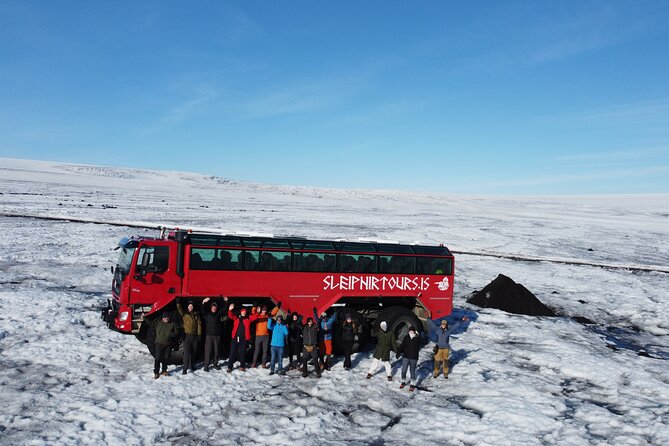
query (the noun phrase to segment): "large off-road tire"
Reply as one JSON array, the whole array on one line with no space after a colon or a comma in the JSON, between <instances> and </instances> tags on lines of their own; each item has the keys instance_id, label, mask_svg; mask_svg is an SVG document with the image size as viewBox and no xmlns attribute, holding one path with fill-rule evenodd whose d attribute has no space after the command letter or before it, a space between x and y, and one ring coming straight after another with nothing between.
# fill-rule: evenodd
<instances>
[{"instance_id":1,"label":"large off-road tire","mask_svg":"<svg viewBox=\"0 0 669 446\"><path fill-rule=\"evenodd\" d=\"M380 329L379 325L381 321L386 321L388 327L388 331L394 334L398 346L407 334L410 326L413 326L420 334L422 330L422 325L418 317L408 309L403 307L390 307L383 310L379 315L374 323L375 329Z\"/></svg>"}]
</instances>

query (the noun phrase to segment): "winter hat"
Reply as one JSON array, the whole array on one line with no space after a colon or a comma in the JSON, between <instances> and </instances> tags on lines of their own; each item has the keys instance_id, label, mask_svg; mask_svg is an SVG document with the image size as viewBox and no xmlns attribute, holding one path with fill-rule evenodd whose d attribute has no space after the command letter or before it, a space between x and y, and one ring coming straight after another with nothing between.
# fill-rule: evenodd
<instances>
[{"instance_id":1,"label":"winter hat","mask_svg":"<svg viewBox=\"0 0 669 446\"><path fill-rule=\"evenodd\" d=\"M217 308L217 304L216 302L212 302L211 307L212 308Z\"/></svg>"},{"instance_id":2,"label":"winter hat","mask_svg":"<svg viewBox=\"0 0 669 446\"><path fill-rule=\"evenodd\" d=\"M161 316L162 318L166 318L169 319L169 313L166 311L164 311Z\"/></svg>"},{"instance_id":3,"label":"winter hat","mask_svg":"<svg viewBox=\"0 0 669 446\"><path fill-rule=\"evenodd\" d=\"M276 318L277 323L278 322L282 322L283 321L283 317L280 315L279 314Z\"/></svg>"},{"instance_id":4,"label":"winter hat","mask_svg":"<svg viewBox=\"0 0 669 446\"><path fill-rule=\"evenodd\" d=\"M309 317L307 320L307 325L310 321L312 323L314 322L313 318Z\"/></svg>"},{"instance_id":5,"label":"winter hat","mask_svg":"<svg viewBox=\"0 0 669 446\"><path fill-rule=\"evenodd\" d=\"M245 313L247 312L247 308L245 307L241 307L240 309L240 313Z\"/></svg>"},{"instance_id":6,"label":"winter hat","mask_svg":"<svg viewBox=\"0 0 669 446\"><path fill-rule=\"evenodd\" d=\"M348 319L352 319L352 315L350 313L346 313L345 318Z\"/></svg>"},{"instance_id":7,"label":"winter hat","mask_svg":"<svg viewBox=\"0 0 669 446\"><path fill-rule=\"evenodd\" d=\"M408 330L408 333L411 339L412 339L417 336L417 333L415 327L411 326L410 326Z\"/></svg>"},{"instance_id":8,"label":"winter hat","mask_svg":"<svg viewBox=\"0 0 669 446\"><path fill-rule=\"evenodd\" d=\"M384 331L388 330L387 329L387 325L386 321L381 321L380 324L380 328Z\"/></svg>"}]
</instances>

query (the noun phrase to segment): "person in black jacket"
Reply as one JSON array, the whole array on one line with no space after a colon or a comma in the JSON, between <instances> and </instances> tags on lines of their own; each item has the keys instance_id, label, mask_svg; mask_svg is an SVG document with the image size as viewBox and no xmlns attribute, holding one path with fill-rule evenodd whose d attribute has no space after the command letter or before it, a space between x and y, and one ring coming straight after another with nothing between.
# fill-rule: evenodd
<instances>
[{"instance_id":1,"label":"person in black jacket","mask_svg":"<svg viewBox=\"0 0 669 446\"><path fill-rule=\"evenodd\" d=\"M353 346L357 335L357 324L353 319L351 314L347 313L341 327L341 340L345 358L343 366L345 370L351 370L351 355L353 350Z\"/></svg>"},{"instance_id":2,"label":"person in black jacket","mask_svg":"<svg viewBox=\"0 0 669 446\"><path fill-rule=\"evenodd\" d=\"M288 323L289 333L289 341L288 345L289 349L289 369L298 368L301 361L303 346L302 338L303 326L301 316L294 311L290 316ZM293 356L295 356L295 362L293 362Z\"/></svg>"},{"instance_id":3,"label":"person in black jacket","mask_svg":"<svg viewBox=\"0 0 669 446\"><path fill-rule=\"evenodd\" d=\"M208 373L210 364L213 362L213 367L218 370L221 368L218 364L218 351L223 323L225 319L225 312L218 309L218 304L213 301L210 305L206 305L211 298L208 297L203 300L202 313L202 319L204 327L205 342L204 345L204 371Z\"/></svg>"},{"instance_id":4,"label":"person in black jacket","mask_svg":"<svg viewBox=\"0 0 669 446\"><path fill-rule=\"evenodd\" d=\"M416 367L420 349L420 339L414 326L409 326L408 335L405 336L397 351L396 355L398 359L402 356L401 382L400 389L403 389L406 385L406 376L407 368L410 368L410 378L408 382L410 386L410 391L414 391L416 386L412 383L416 381Z\"/></svg>"}]
</instances>

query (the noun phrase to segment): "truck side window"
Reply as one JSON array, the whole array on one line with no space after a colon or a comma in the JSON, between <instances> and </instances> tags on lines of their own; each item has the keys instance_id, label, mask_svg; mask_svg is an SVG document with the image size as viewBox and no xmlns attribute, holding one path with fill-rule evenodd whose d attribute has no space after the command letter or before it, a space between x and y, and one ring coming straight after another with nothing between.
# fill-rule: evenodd
<instances>
[{"instance_id":1,"label":"truck side window","mask_svg":"<svg viewBox=\"0 0 669 446\"><path fill-rule=\"evenodd\" d=\"M143 259L146 253L149 257L149 260L146 268L147 272L162 273L168 269L169 261L169 247L165 246L143 246L140 250L137 260L136 268L138 272L141 267Z\"/></svg>"}]
</instances>

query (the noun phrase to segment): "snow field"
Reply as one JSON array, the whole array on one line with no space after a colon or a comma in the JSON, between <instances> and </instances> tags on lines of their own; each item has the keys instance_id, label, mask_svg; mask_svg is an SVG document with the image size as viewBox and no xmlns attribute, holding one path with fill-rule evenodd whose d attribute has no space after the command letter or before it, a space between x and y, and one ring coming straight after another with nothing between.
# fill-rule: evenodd
<instances>
[{"instance_id":1,"label":"snow field","mask_svg":"<svg viewBox=\"0 0 669 446\"><path fill-rule=\"evenodd\" d=\"M0 217L0 445L102 444L398 444L441 443L457 445L669 444L669 324L667 275L540 262L524 262L469 255L456 256L455 319L467 315L472 319L453 337L450 379L432 378L431 343L421 351L418 371L420 391L399 390L401 361L393 361L393 382L387 382L382 369L370 380L364 379L372 360L370 351L354 355L354 370L345 372L339 360L321 379L300 377L294 370L284 377L267 375L267 370L197 372L183 376L175 366L171 376L154 380L149 352L136 339L107 330L98 314L109 295L115 243L124 235L157 233L136 228ZM469 197L384 191L346 191L251 184L176 172L157 172L0 160L1 211L187 226L214 227L326 238L372 238L445 243L452 248L627 263L667 265L669 246L666 197ZM510 276L563 316L555 318L533 318L473 307L464 302L470 293L485 286L500 273ZM573 316L587 316L595 325L582 325Z\"/></svg>"}]
</instances>

